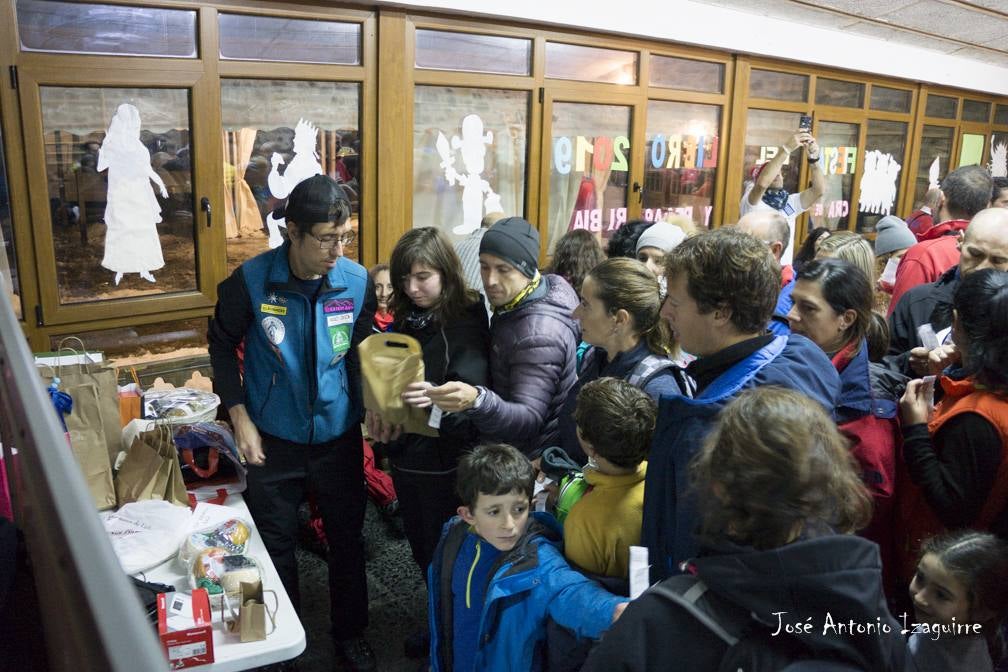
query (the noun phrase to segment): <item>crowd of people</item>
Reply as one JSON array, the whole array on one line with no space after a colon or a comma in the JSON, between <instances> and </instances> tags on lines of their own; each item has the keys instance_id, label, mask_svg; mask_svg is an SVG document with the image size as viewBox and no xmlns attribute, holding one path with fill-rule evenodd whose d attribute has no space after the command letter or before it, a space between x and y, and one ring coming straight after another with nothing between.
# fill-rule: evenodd
<instances>
[{"instance_id":1,"label":"crowd of people","mask_svg":"<svg viewBox=\"0 0 1008 672\"><path fill-rule=\"evenodd\" d=\"M1008 209L1000 184L979 166L955 169L907 222L890 215L879 221L874 242L852 232L815 229L798 245L793 219L823 195L822 171L811 170L812 186L796 195L784 192L779 174L788 156L801 148L810 164L820 159L815 138L800 131L751 176L737 222L697 232L688 220L626 224L604 250L598 237L574 230L559 241L542 271L538 229L520 216L488 214L481 229L455 244L437 227L412 229L397 242L388 262L368 271L341 254L351 238L348 203L333 179L318 175L296 185L286 202L287 242L243 264L222 285L208 336L217 390L233 421L237 445L249 466L246 500L293 604L300 600L294 556L298 503L311 492L327 536L333 638L344 663L357 670L376 669L367 639L367 596L361 535L365 503L362 434L388 462L411 552L428 585L430 628L406 641L425 671L755 669L984 671L1003 665L1008 593ZM412 433L363 403L358 344L370 335L389 331L416 338L422 352L424 380L403 387L400 403L429 415L433 432Z\"/></svg>"}]
</instances>

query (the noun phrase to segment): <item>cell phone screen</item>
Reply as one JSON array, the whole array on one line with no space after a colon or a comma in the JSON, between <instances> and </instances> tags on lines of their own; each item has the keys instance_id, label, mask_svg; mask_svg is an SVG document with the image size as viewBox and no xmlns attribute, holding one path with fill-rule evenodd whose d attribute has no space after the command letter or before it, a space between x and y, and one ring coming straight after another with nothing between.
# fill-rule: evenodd
<instances>
[{"instance_id":1,"label":"cell phone screen","mask_svg":"<svg viewBox=\"0 0 1008 672\"><path fill-rule=\"evenodd\" d=\"M801 131L811 131L812 125L812 117L809 115L801 115L798 129Z\"/></svg>"}]
</instances>

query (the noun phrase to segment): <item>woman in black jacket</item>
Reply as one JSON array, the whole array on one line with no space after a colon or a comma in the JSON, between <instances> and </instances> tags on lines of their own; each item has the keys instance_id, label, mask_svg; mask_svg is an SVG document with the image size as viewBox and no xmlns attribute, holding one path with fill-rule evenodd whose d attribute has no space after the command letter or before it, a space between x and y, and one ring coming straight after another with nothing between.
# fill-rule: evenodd
<instances>
[{"instance_id":1,"label":"woman in black jacket","mask_svg":"<svg viewBox=\"0 0 1008 672\"><path fill-rule=\"evenodd\" d=\"M405 532L415 560L425 576L444 523L454 515L459 504L454 491L455 472L460 454L476 445L478 433L463 414L439 414L425 394L426 388L458 379L472 385L489 385L489 333L486 311L480 294L466 288L459 259L447 238L436 228L426 227L410 230L398 242L391 255L390 270L394 291L391 306L395 319L392 331L418 339L423 351L425 382L410 384L403 392L403 402L418 407L432 409L433 425L440 419L437 437L401 433L399 429L385 426L377 415L369 413L367 424L373 438L389 441L386 452L390 459Z\"/></svg>"}]
</instances>

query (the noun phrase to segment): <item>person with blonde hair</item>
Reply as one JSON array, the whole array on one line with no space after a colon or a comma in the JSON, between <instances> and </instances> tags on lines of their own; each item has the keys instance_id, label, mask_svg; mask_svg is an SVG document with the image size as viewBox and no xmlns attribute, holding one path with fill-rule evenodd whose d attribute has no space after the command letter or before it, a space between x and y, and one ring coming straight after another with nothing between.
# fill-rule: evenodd
<instances>
[{"instance_id":1,"label":"person with blonde hair","mask_svg":"<svg viewBox=\"0 0 1008 672\"><path fill-rule=\"evenodd\" d=\"M798 660L806 661L804 669L903 672L906 647L899 624L888 611L883 590L877 545L851 533L865 525L871 514L871 502L849 454L846 441L822 406L799 392L771 386L745 391L724 407L689 471L698 503L702 552L683 563L685 573L662 581L634 600L590 655L582 671L622 670L628 672L671 669L710 672L720 669L752 669L757 656L767 669L781 669ZM836 628L837 623L873 624L873 630L856 632Z\"/></svg>"}]
</instances>

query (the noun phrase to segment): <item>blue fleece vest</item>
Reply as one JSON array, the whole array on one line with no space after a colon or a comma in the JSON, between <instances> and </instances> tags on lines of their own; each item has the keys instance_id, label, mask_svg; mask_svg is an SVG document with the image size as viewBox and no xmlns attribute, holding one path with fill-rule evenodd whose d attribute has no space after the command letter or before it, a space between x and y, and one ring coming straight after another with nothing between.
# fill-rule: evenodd
<instances>
[{"instance_id":1,"label":"blue fleece vest","mask_svg":"<svg viewBox=\"0 0 1008 672\"><path fill-rule=\"evenodd\" d=\"M244 383L246 407L255 425L263 432L295 443L308 444L324 443L344 434L361 416L360 394L348 376L347 363L355 323L362 309L367 283L367 272L361 265L342 257L326 277L313 303L293 284L289 266L287 244L245 262L242 269L255 323L245 337Z\"/></svg>"}]
</instances>

